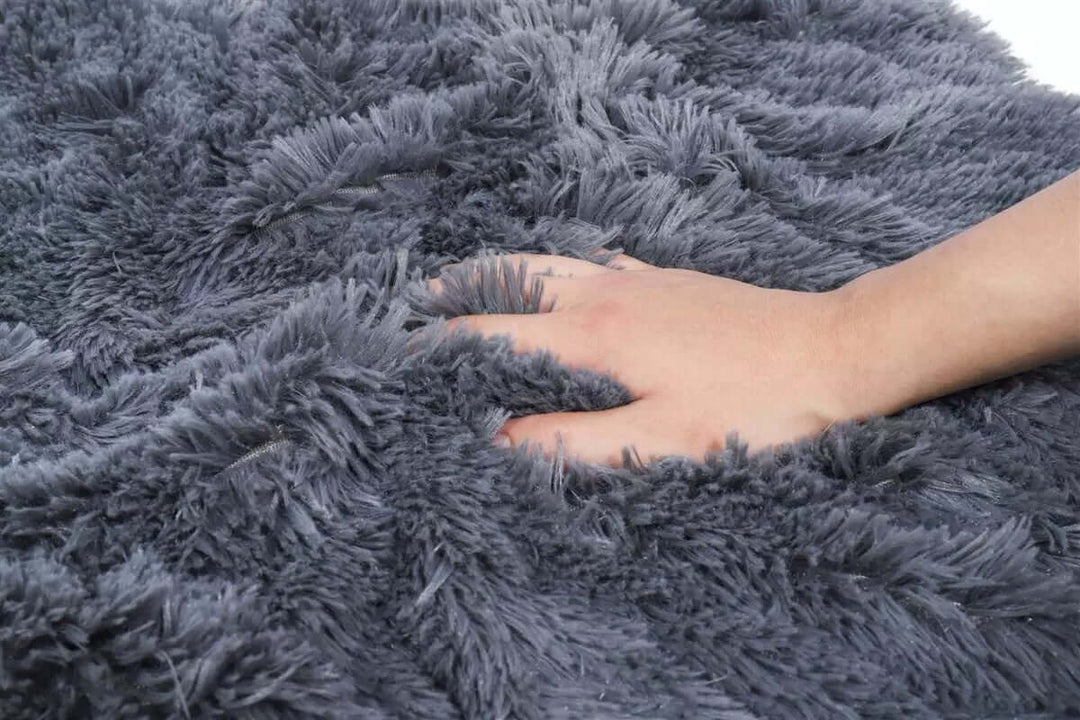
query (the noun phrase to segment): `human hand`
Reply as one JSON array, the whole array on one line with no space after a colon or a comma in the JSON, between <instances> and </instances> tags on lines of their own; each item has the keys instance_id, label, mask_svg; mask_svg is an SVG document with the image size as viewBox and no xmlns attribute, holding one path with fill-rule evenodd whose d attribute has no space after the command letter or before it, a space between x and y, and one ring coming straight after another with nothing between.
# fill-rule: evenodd
<instances>
[{"instance_id":1,"label":"human hand","mask_svg":"<svg viewBox=\"0 0 1080 720\"><path fill-rule=\"evenodd\" d=\"M546 413L512 418L501 429L512 445L527 443L553 456L561 433L566 455L588 462L620 466L623 446L632 445L643 462L674 454L703 459L707 450L722 449L725 435L734 429L751 452L814 435L841 418L834 401L843 378L833 356L839 311L836 294L770 289L686 269L661 269L621 254L607 266L554 255L516 254L500 256L515 263L526 261L526 288L538 277L543 285L543 299L556 301L550 313L460 315L447 321L450 331L461 326L486 336L510 334L515 352L551 351L564 365L606 373L625 385L635 399L629 404L601 411ZM442 280L430 279L427 287L434 293L443 292Z\"/></svg>"}]
</instances>

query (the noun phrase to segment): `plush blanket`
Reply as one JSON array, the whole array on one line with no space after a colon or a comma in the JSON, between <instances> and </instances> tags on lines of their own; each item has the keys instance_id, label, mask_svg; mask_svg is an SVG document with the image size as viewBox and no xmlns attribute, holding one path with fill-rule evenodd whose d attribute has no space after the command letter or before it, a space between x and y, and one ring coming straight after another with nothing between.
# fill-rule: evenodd
<instances>
[{"instance_id":1,"label":"plush blanket","mask_svg":"<svg viewBox=\"0 0 1080 720\"><path fill-rule=\"evenodd\" d=\"M101 718L1052 718L1080 712L1080 361L1068 360L755 454L736 435L702 462L675 457L611 469L492 446L491 435L510 415L617 407L630 396L611 376L563 367L549 353L514 354L505 338L426 339L452 314L542 311L517 276L491 262L473 284L432 298L421 281L448 263L477 255L528 252L607 260L619 249L658 266L690 268L768 287L823 291L915 253L1047 186L1080 165L1080 101L1028 81L1002 41L941 0L2 0L0 13L0 718Z\"/></svg>"}]
</instances>

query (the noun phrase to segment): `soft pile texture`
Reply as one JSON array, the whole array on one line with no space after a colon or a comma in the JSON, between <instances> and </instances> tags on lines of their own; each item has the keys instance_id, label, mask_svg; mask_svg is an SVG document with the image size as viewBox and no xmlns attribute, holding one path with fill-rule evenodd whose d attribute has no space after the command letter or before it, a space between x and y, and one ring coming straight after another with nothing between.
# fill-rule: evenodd
<instances>
[{"instance_id":1,"label":"soft pile texture","mask_svg":"<svg viewBox=\"0 0 1080 720\"><path fill-rule=\"evenodd\" d=\"M492 447L491 435L510 415L614 407L629 393L609 376L564 368L548 354L514 355L505 339L415 332L459 313L544 310L509 263L488 262L480 279L433 299L420 280L465 257L525 251L585 258L619 248L657 266L691 268L768 287L821 291L905 258L1034 193L1080 166L1080 100L1028 82L1001 40L944 2L909 0L551 0L2 0L0 29L0 718L23 718L1052 718L1080 709L1080 361L1064 361L904 410L835 426L820 437L750 455L736 435L703 463L677 457L607 469Z\"/></svg>"}]
</instances>

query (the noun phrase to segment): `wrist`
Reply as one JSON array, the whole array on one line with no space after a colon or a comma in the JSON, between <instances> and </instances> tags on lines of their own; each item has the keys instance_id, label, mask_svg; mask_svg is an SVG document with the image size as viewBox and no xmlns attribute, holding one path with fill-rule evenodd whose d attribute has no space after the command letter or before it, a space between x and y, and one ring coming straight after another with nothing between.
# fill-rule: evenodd
<instances>
[{"instance_id":1,"label":"wrist","mask_svg":"<svg viewBox=\"0 0 1080 720\"><path fill-rule=\"evenodd\" d=\"M827 371L830 382L823 412L832 423L896 412L922 399L921 380L911 367L907 372L894 364L900 359L907 325L904 317L895 316L896 306L888 300L887 278L881 277L882 268L864 274L833 290L823 293L828 299L828 334L831 351L826 355L830 366Z\"/></svg>"},{"instance_id":2,"label":"wrist","mask_svg":"<svg viewBox=\"0 0 1080 720\"><path fill-rule=\"evenodd\" d=\"M897 263L870 271L827 293L832 307L829 357L832 367L823 369L833 422L890 414L910 406L1055 361L1080 351L1080 297L1077 293L1080 204L1080 177L1079 173L962 232Z\"/></svg>"},{"instance_id":3,"label":"wrist","mask_svg":"<svg viewBox=\"0 0 1080 720\"><path fill-rule=\"evenodd\" d=\"M992 345L973 319L979 317L980 305L992 304L984 293L978 292L962 270L942 261L950 249L939 247L907 261L869 271L834 290L834 359L835 367L833 422L893 414L911 406L1005 374L978 367L976 363L991 364Z\"/></svg>"},{"instance_id":4,"label":"wrist","mask_svg":"<svg viewBox=\"0 0 1080 720\"><path fill-rule=\"evenodd\" d=\"M866 302L862 288L855 288L852 282L830 291L800 293L805 302L800 323L812 348L805 354L807 390L813 394L816 414L827 423L838 423L853 419L860 419L876 412L882 405L875 388L867 383L869 372L865 348L873 342L867 335Z\"/></svg>"}]
</instances>

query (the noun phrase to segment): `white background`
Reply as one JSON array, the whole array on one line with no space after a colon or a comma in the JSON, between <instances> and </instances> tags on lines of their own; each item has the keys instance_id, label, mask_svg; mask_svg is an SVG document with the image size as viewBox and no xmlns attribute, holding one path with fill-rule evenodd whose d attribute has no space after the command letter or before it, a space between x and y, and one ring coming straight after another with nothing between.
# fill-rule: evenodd
<instances>
[{"instance_id":1,"label":"white background","mask_svg":"<svg viewBox=\"0 0 1080 720\"><path fill-rule=\"evenodd\" d=\"M997 34L1011 44L1011 53L1028 65L1028 76L1038 82L1048 84L1061 91L1080 94L1080 0L952 0L954 5L990 22L986 29Z\"/></svg>"}]
</instances>

